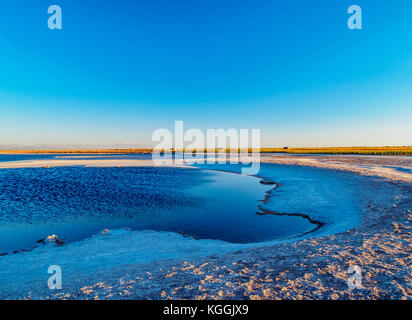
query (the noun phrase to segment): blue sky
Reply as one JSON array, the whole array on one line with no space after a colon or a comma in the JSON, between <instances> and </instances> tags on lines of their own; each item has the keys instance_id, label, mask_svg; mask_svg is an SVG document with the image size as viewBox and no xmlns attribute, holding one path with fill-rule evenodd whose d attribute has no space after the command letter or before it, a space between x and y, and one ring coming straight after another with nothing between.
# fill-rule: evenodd
<instances>
[{"instance_id":1,"label":"blue sky","mask_svg":"<svg viewBox=\"0 0 412 320\"><path fill-rule=\"evenodd\" d=\"M412 145L412 2L405 0L328 0L249 1L235 0L140 1L58 0L5 0L0 3L0 144L101 144L108 145L120 143L151 145L151 133L158 128L173 128L174 120L183 120L186 128L256 128L261 129L263 146ZM61 5L63 12L63 30L48 30L47 25L47 7L53 4ZM363 30L349 30L347 26L347 8L352 4L360 5L363 11Z\"/></svg>"}]
</instances>

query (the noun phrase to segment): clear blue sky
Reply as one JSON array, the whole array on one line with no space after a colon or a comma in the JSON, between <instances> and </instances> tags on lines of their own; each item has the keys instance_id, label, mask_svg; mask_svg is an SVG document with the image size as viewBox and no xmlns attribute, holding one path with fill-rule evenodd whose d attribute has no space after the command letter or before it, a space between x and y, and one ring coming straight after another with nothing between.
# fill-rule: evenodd
<instances>
[{"instance_id":1,"label":"clear blue sky","mask_svg":"<svg viewBox=\"0 0 412 320\"><path fill-rule=\"evenodd\" d=\"M412 145L412 0L314 0L310 1L296 0L247 0L128 1L122 0L3 0L0 4L0 144L115 144L123 141L150 145L153 130L163 127L172 128L175 120L184 120L186 128L258 128L262 130L262 141L265 146ZM50 31L47 27L47 7L53 4L61 5L63 12L63 30ZM363 30L349 30L347 26L347 7L356 3L363 8Z\"/></svg>"}]
</instances>

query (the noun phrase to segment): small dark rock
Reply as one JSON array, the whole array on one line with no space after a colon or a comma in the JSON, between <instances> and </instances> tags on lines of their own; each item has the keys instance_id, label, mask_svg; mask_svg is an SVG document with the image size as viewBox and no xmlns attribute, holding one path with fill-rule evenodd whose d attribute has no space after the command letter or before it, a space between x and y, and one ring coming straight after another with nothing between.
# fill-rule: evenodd
<instances>
[{"instance_id":1,"label":"small dark rock","mask_svg":"<svg viewBox=\"0 0 412 320\"><path fill-rule=\"evenodd\" d=\"M268 180L261 180L260 183L266 185L274 185L275 183L275 182Z\"/></svg>"}]
</instances>

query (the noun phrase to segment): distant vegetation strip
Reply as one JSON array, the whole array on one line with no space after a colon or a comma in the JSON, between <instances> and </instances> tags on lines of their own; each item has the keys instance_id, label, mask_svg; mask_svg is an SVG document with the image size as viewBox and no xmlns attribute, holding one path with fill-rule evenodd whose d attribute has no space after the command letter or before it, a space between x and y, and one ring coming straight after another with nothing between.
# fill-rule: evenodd
<instances>
[{"instance_id":1,"label":"distant vegetation strip","mask_svg":"<svg viewBox=\"0 0 412 320\"><path fill-rule=\"evenodd\" d=\"M286 148L265 148L261 149L261 153L280 153L303 154L337 154L370 155L412 155L412 147L340 147L318 148Z\"/></svg>"},{"instance_id":2,"label":"distant vegetation strip","mask_svg":"<svg viewBox=\"0 0 412 320\"><path fill-rule=\"evenodd\" d=\"M299 154L335 154L340 155L344 154L361 155L412 155L412 146L398 147L391 147L335 147L313 148L294 148L290 147L276 148L264 148L260 149L260 153L276 153ZM0 154L145 154L152 153L154 149L98 149L92 150L85 149L81 150L0 150ZM230 149L215 149L214 152L230 152ZM252 149L242 149L241 152L252 152ZM173 152L176 150L162 150L166 152Z\"/></svg>"}]
</instances>

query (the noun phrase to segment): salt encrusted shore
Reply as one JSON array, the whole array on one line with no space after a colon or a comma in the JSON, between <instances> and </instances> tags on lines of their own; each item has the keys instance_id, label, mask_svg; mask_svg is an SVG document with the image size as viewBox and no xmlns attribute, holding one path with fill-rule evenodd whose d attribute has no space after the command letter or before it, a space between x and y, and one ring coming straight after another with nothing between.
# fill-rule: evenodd
<instances>
[{"instance_id":1,"label":"salt encrusted shore","mask_svg":"<svg viewBox=\"0 0 412 320\"><path fill-rule=\"evenodd\" d=\"M51 291L43 285L33 292L25 293L24 297L30 299L412 299L412 183L411 174L397 170L391 167L412 168L412 157L312 156L264 156L262 162L312 166L353 172L359 174L382 177L382 183L391 183L396 185L400 191L393 196L393 201L384 203L375 199L370 199L361 224L355 228L338 234L263 247L251 248L239 251L216 255L194 260L177 260L161 261L144 265L128 265L66 282L64 290L56 292ZM362 268L362 289L349 289L347 283L349 276L348 267L356 264Z\"/></svg>"},{"instance_id":2,"label":"salt encrusted shore","mask_svg":"<svg viewBox=\"0 0 412 320\"><path fill-rule=\"evenodd\" d=\"M367 176L376 176L395 181L412 182L412 174L396 170L396 167L401 167L412 172L412 156L356 156L316 155L309 155L305 156L299 155L262 155L262 162L281 164L308 166L338 170L348 171Z\"/></svg>"}]
</instances>

